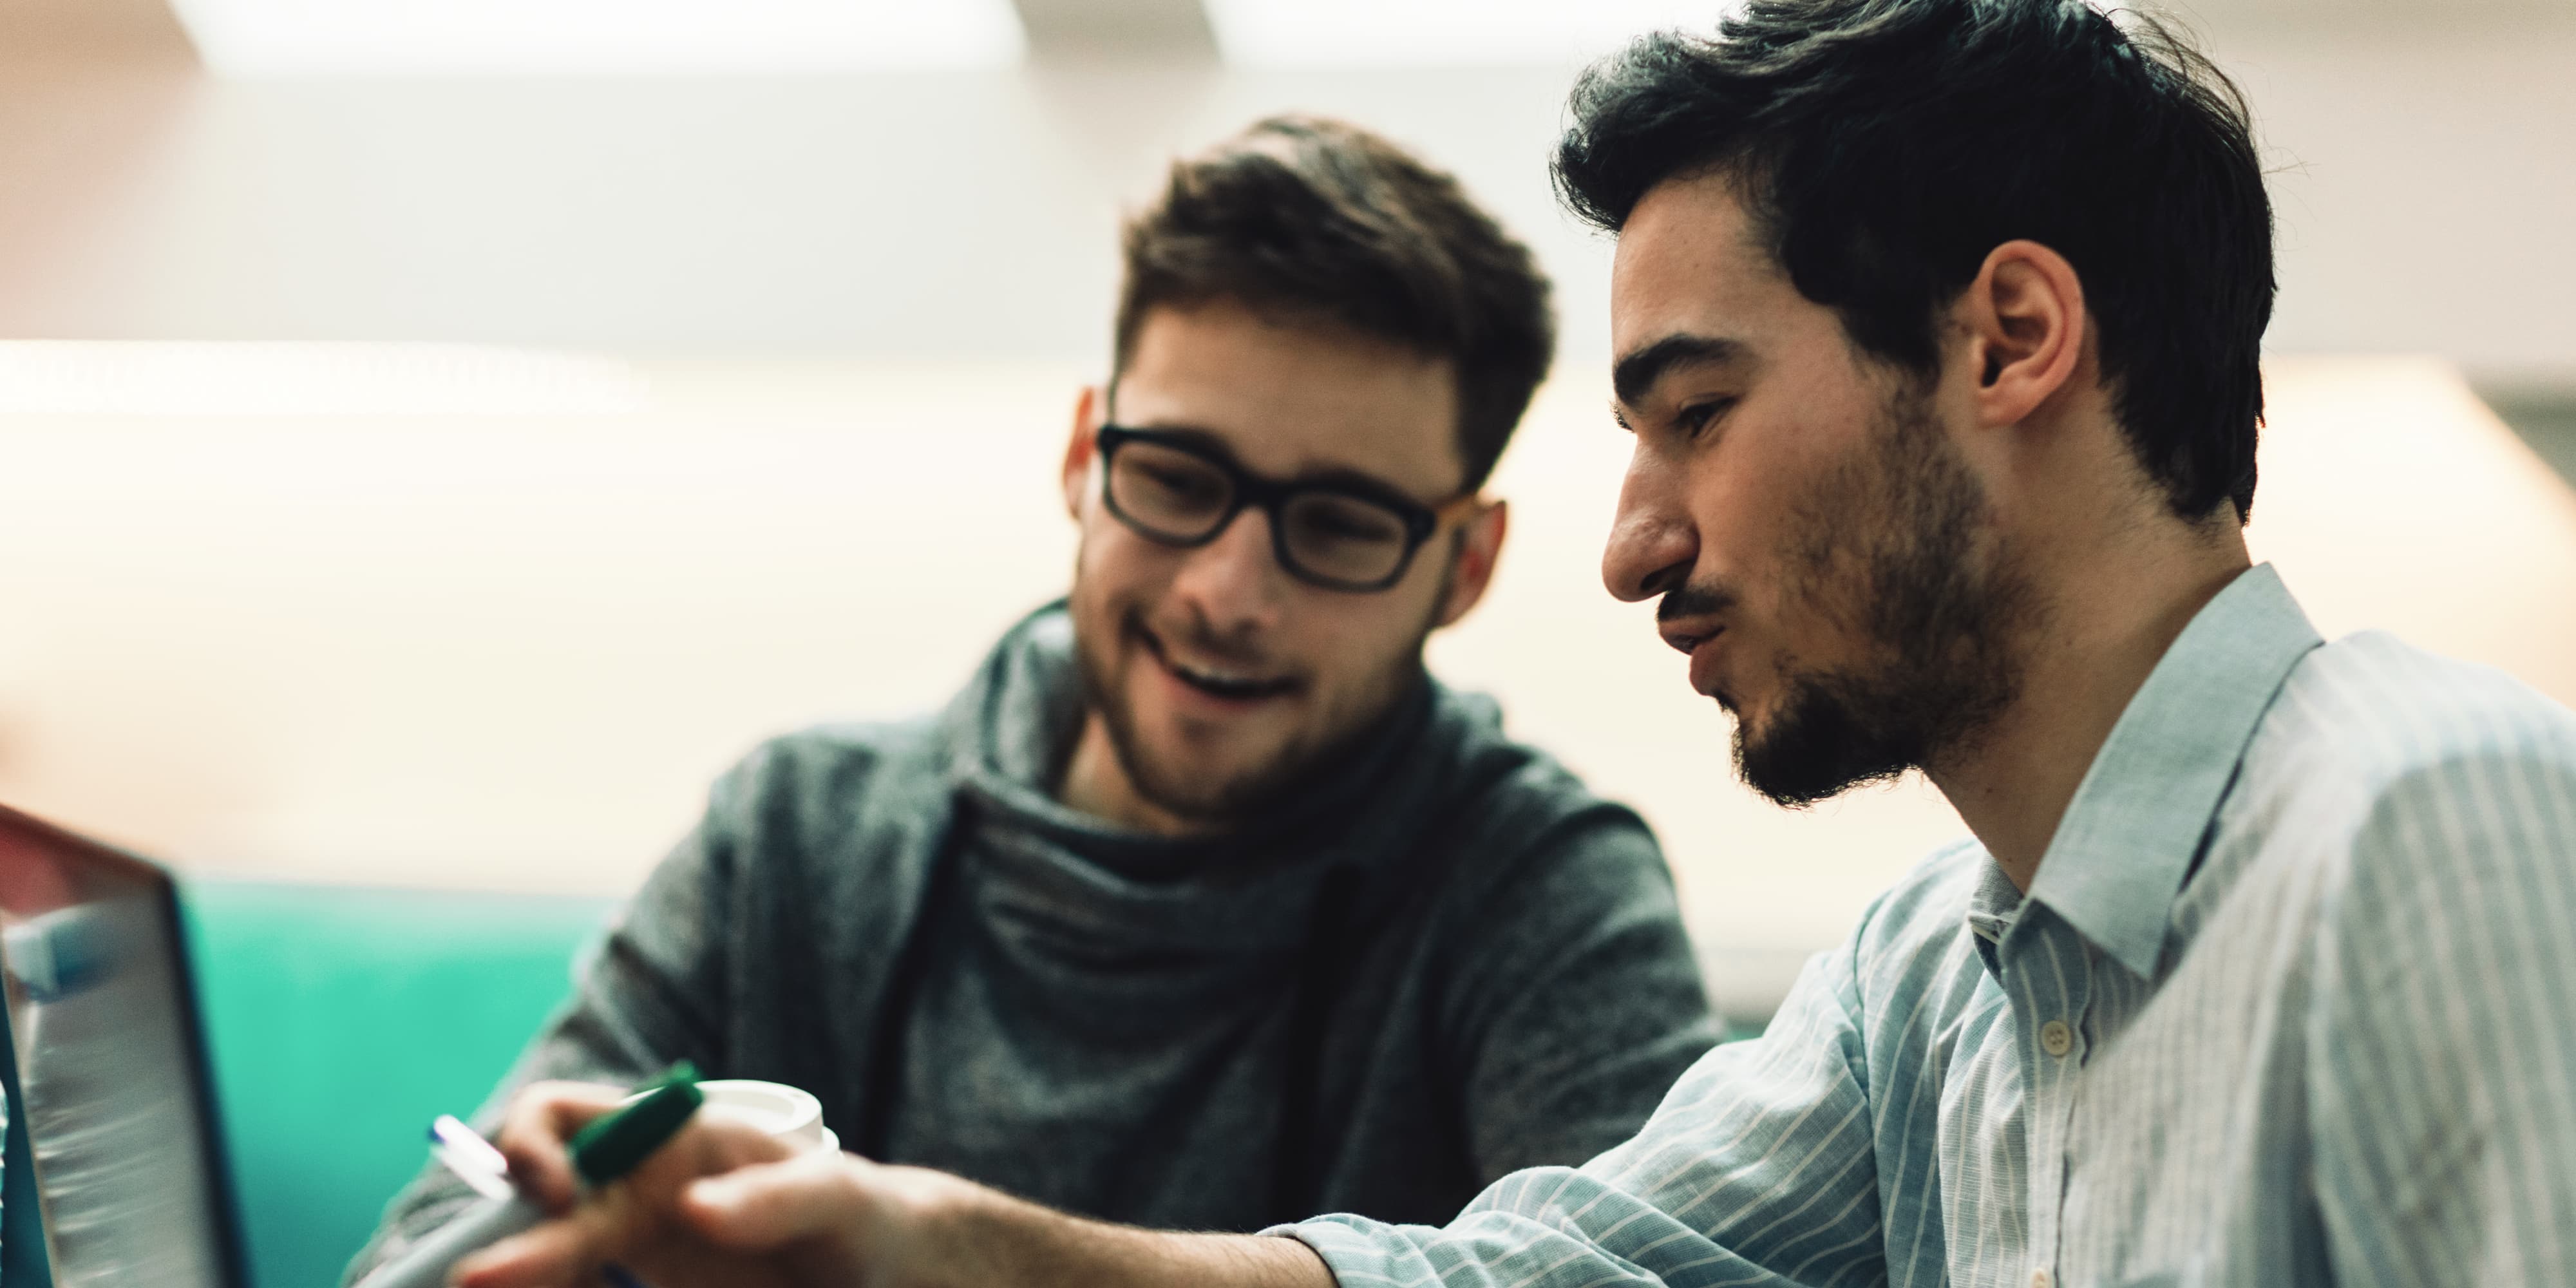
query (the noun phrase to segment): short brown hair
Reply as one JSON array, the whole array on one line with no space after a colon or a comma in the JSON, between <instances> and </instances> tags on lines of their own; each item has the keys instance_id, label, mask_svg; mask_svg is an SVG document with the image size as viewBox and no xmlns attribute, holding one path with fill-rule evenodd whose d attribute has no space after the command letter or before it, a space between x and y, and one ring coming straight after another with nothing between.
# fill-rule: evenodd
<instances>
[{"instance_id":1,"label":"short brown hair","mask_svg":"<svg viewBox=\"0 0 2576 1288\"><path fill-rule=\"evenodd\" d=\"M1306 115L1267 118L1204 153L1173 163L1161 198L1126 221L1123 233L1124 275L1116 321L1115 371L1124 371L1143 320L1152 309L1227 300L1291 322L1315 321L1348 328L1453 364L1460 408L1457 439L1467 488L1482 486L1552 361L1554 337L1549 285L1530 252L1469 199L1454 177L1427 166L1389 141L1351 124Z\"/></svg>"}]
</instances>

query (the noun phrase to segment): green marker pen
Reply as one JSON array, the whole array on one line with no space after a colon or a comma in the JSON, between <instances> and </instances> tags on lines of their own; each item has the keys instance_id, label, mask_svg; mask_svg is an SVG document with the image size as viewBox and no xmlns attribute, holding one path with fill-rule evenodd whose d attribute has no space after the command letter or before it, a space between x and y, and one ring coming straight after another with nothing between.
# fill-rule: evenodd
<instances>
[{"instance_id":1,"label":"green marker pen","mask_svg":"<svg viewBox=\"0 0 2576 1288\"><path fill-rule=\"evenodd\" d=\"M643 1089L640 1098L587 1124L566 1144L571 1161L585 1191L604 1186L629 1173L683 1127L703 1103L695 1068L683 1061ZM487 1197L418 1241L361 1281L358 1288L444 1288L455 1263L474 1251L535 1226L548 1215L537 1202L514 1189L486 1188L494 1177L466 1174L466 1179Z\"/></svg>"}]
</instances>

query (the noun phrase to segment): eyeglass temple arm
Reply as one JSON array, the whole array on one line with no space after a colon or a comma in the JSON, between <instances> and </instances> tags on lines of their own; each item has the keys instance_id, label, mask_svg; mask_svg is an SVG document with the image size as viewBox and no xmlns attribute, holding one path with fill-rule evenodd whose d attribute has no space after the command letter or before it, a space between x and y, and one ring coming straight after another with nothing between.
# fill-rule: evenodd
<instances>
[{"instance_id":1,"label":"eyeglass temple arm","mask_svg":"<svg viewBox=\"0 0 2576 1288\"><path fill-rule=\"evenodd\" d=\"M1492 500L1480 491L1472 491L1456 497L1435 507L1431 512L1435 525L1444 524L1459 516L1472 513L1482 507L1492 504Z\"/></svg>"}]
</instances>

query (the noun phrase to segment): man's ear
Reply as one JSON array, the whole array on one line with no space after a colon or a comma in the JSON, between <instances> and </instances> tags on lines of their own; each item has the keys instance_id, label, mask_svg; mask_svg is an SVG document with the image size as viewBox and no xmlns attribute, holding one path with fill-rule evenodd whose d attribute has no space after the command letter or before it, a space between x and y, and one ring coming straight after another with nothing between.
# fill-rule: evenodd
<instances>
[{"instance_id":1,"label":"man's ear","mask_svg":"<svg viewBox=\"0 0 2576 1288\"><path fill-rule=\"evenodd\" d=\"M1096 455L1096 435L1105 418L1105 395L1100 386L1085 385L1080 392L1074 411L1072 431L1062 463L1060 480L1068 513L1079 523L1090 488L1090 469Z\"/></svg>"},{"instance_id":2,"label":"man's ear","mask_svg":"<svg viewBox=\"0 0 2576 1288\"><path fill-rule=\"evenodd\" d=\"M1491 582L1508 528L1508 502L1497 499L1461 525L1458 549L1436 625L1444 628L1457 622L1480 602Z\"/></svg>"},{"instance_id":3,"label":"man's ear","mask_svg":"<svg viewBox=\"0 0 2576 1288\"><path fill-rule=\"evenodd\" d=\"M2011 425L2024 421L2070 383L2082 360L2090 327L2079 277L2065 257L2036 241L2014 240L1994 248L1958 302L1953 315L1966 329L1977 377L1973 396L1982 424Z\"/></svg>"}]
</instances>

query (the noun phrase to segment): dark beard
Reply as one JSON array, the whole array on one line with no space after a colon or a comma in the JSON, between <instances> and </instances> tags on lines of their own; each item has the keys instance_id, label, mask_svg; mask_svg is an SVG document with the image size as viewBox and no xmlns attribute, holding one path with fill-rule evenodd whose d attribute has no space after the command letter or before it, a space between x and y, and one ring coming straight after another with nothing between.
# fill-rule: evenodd
<instances>
[{"instance_id":1,"label":"dark beard","mask_svg":"<svg viewBox=\"0 0 2576 1288\"><path fill-rule=\"evenodd\" d=\"M1140 798L1178 818L1202 825L1228 826L1276 809L1310 789L1314 783L1348 760L1355 749L1376 736L1413 688L1425 681L1421 650L1435 622L1425 619L1410 645L1376 678L1368 707L1342 728L1327 730L1318 741L1287 744L1270 762L1234 779L1211 781L1194 766L1162 764L1146 750L1135 726L1134 714L1117 692L1112 662L1124 641L1118 637L1104 642L1085 640L1077 627L1076 654L1086 709L1099 715L1119 763ZM1451 569L1433 600L1434 609L1447 598ZM1121 621L1118 634L1142 628L1132 615Z\"/></svg>"},{"instance_id":2,"label":"dark beard","mask_svg":"<svg viewBox=\"0 0 2576 1288\"><path fill-rule=\"evenodd\" d=\"M1207 826L1229 824L1291 794L1313 776L1335 747L1323 748L1324 755L1294 744L1267 765L1231 780L1213 781L1189 773L1187 767L1166 766L1147 751L1135 726L1134 713L1117 691L1114 676L1101 653L1113 654L1122 641L1113 641L1107 649L1095 650L1079 639L1076 650L1086 707L1100 716L1118 762L1140 798L1178 818ZM1121 635L1135 626L1121 623Z\"/></svg>"},{"instance_id":3,"label":"dark beard","mask_svg":"<svg viewBox=\"0 0 2576 1288\"><path fill-rule=\"evenodd\" d=\"M1734 761L1741 780L1777 804L1800 808L1868 783L1888 781L1966 747L2018 694L2022 675L2012 647L2036 614L2027 584L2006 559L1978 562L1975 536L1987 506L1982 486L1927 414L1925 395L1909 386L1891 396L1870 450L1823 476L1795 512L1789 550L1790 596L1870 643L1866 666L1789 674L1775 715L1757 735L1739 718L1734 735Z\"/></svg>"}]
</instances>

